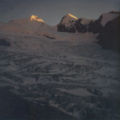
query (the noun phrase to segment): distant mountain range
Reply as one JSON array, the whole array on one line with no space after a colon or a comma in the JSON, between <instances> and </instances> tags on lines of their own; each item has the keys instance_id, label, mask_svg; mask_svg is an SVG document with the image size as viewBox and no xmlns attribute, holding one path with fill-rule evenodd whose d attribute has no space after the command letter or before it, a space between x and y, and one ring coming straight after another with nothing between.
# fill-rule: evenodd
<instances>
[{"instance_id":1,"label":"distant mountain range","mask_svg":"<svg viewBox=\"0 0 120 120\"><path fill-rule=\"evenodd\" d=\"M90 32L97 33L101 31L103 28L104 30L104 28L108 22L110 22L116 18L120 15L120 12L112 12L114 11L107 13L103 14L96 20L92 20L84 18L78 18L72 15L71 16L68 14L63 17L61 21L58 25L58 27L57 25L58 31L63 32L82 32L82 33L86 32Z\"/></svg>"},{"instance_id":2,"label":"distant mountain range","mask_svg":"<svg viewBox=\"0 0 120 120\"><path fill-rule=\"evenodd\" d=\"M96 37L100 40L98 42L101 46L102 44L102 47L111 49L116 50L120 50L120 12L116 12L112 11L101 15L97 20L91 20L82 18L76 19L75 17L69 16L69 14L64 16L59 24L58 23L57 29L58 31L63 32L69 32L76 33L74 32L84 33L88 32L97 33L98 35L98 37ZM63 20L64 22L66 18L67 20L68 21L63 23Z\"/></svg>"},{"instance_id":3,"label":"distant mountain range","mask_svg":"<svg viewBox=\"0 0 120 120\"><path fill-rule=\"evenodd\" d=\"M7 23L4 23L0 22L0 31L3 32L15 33L34 34L38 34L36 35L42 34L48 37L49 37L48 34L51 33L60 32L79 33L84 33L88 32L97 33L100 45L101 45L105 48L116 49L116 45L117 45L117 49L119 48L118 44L120 40L117 39L119 39L119 32L120 30L118 30L120 27L119 28L120 18L120 12L110 11L112 12L105 13L100 16L97 20L92 20L84 18L78 18L70 13L67 14L61 19L60 23L55 26L50 26L45 23L45 21L37 16L33 15L29 17L31 18L22 19L12 20ZM52 38L54 38L53 35ZM46 34L48 35L45 35ZM51 36L50 37L51 39Z\"/></svg>"}]
</instances>

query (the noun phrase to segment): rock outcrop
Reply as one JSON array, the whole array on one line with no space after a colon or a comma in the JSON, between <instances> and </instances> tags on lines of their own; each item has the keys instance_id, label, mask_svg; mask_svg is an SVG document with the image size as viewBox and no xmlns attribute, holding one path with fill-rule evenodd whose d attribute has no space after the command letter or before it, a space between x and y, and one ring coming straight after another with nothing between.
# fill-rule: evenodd
<instances>
[{"instance_id":1,"label":"rock outcrop","mask_svg":"<svg viewBox=\"0 0 120 120\"><path fill-rule=\"evenodd\" d=\"M107 13L103 14L96 20L92 20L83 18L79 18L79 20L76 16L76 20L74 17L69 16L69 14L68 14L62 18L61 22L58 24L57 28L59 29L56 29L60 32L74 32L72 33L78 32L83 33L87 32L98 33L102 32L107 23L113 20L118 17L118 13L120 12L115 12L114 11Z\"/></svg>"},{"instance_id":2,"label":"rock outcrop","mask_svg":"<svg viewBox=\"0 0 120 120\"><path fill-rule=\"evenodd\" d=\"M75 25L74 26L75 22L79 19L77 17L69 13L70 14L67 14L62 18L60 22L57 26L57 30L60 32L71 32L75 33L76 32Z\"/></svg>"},{"instance_id":3,"label":"rock outcrop","mask_svg":"<svg viewBox=\"0 0 120 120\"><path fill-rule=\"evenodd\" d=\"M99 39L98 43L104 48L115 50L120 51L120 14L119 12L119 16L113 20L107 23L102 31L99 33L98 38Z\"/></svg>"}]
</instances>

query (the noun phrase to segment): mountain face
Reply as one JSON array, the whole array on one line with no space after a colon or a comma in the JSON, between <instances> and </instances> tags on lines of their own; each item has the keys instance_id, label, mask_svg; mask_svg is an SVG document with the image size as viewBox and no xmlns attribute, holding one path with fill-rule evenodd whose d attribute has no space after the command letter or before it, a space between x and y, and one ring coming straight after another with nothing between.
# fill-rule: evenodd
<instances>
[{"instance_id":1,"label":"mountain face","mask_svg":"<svg viewBox=\"0 0 120 120\"><path fill-rule=\"evenodd\" d=\"M108 23L113 20L119 16L119 13L117 12L112 12L114 11L107 13L101 15L98 19L93 22L91 22L88 26L89 30L87 31L95 33L99 33L103 31L107 23Z\"/></svg>"},{"instance_id":2,"label":"mountain face","mask_svg":"<svg viewBox=\"0 0 120 120\"><path fill-rule=\"evenodd\" d=\"M77 32L82 32L83 33L88 32L89 28L89 24L93 21L88 19L82 18L81 18L77 20L75 24L75 27Z\"/></svg>"},{"instance_id":3,"label":"mountain face","mask_svg":"<svg viewBox=\"0 0 120 120\"><path fill-rule=\"evenodd\" d=\"M120 43L120 13L119 16L106 24L104 27L104 29L100 32L98 36L99 42L98 43L104 48L115 50L118 50L116 51L120 50L120 45L119 47Z\"/></svg>"},{"instance_id":4,"label":"mountain face","mask_svg":"<svg viewBox=\"0 0 120 120\"><path fill-rule=\"evenodd\" d=\"M101 15L101 20L100 21L101 25L105 27L105 25L109 22L113 20L119 16L120 12L110 11L112 12L106 13Z\"/></svg>"},{"instance_id":5,"label":"mountain face","mask_svg":"<svg viewBox=\"0 0 120 120\"><path fill-rule=\"evenodd\" d=\"M79 19L77 17L69 13L70 14L65 15L60 22L57 27L57 30L61 32L75 32L76 31L75 28L74 23L75 25L75 22Z\"/></svg>"},{"instance_id":6,"label":"mountain face","mask_svg":"<svg viewBox=\"0 0 120 120\"><path fill-rule=\"evenodd\" d=\"M77 17L71 14L68 14L64 16L59 24L58 23L57 30L60 32L70 32L74 33L78 31L79 32L86 32L88 28L88 26L87 28L88 24L92 21L91 20L83 18L78 19Z\"/></svg>"},{"instance_id":7,"label":"mountain face","mask_svg":"<svg viewBox=\"0 0 120 120\"><path fill-rule=\"evenodd\" d=\"M57 26L57 30L60 32L72 32L73 33L78 32L82 32L83 33L88 31L88 28L89 24L94 20L91 20L83 18L78 18L71 14L68 14L64 16L61 21Z\"/></svg>"},{"instance_id":8,"label":"mountain face","mask_svg":"<svg viewBox=\"0 0 120 120\"><path fill-rule=\"evenodd\" d=\"M120 40L120 12L116 12L112 11L112 12L102 14L97 20L92 20L81 18L74 20L74 22L72 22L68 20L69 22L69 24L65 22L62 21L65 21L66 17L63 17L63 18L60 23L57 27L58 27L58 31L63 32L69 32L76 33L74 32L84 33L89 32L94 33L98 33L97 39L98 37L98 42L102 47L116 50L120 50L119 46Z\"/></svg>"},{"instance_id":9,"label":"mountain face","mask_svg":"<svg viewBox=\"0 0 120 120\"><path fill-rule=\"evenodd\" d=\"M90 24L89 29L89 31L95 33L99 33L97 37L98 41L98 42L103 48L115 50L119 51L120 49L120 45L119 47L120 43L120 12L115 12L113 11L108 13L102 14L99 18L99 19L94 22Z\"/></svg>"},{"instance_id":10,"label":"mountain face","mask_svg":"<svg viewBox=\"0 0 120 120\"><path fill-rule=\"evenodd\" d=\"M64 23L63 25L60 21L60 24L58 24L58 31L63 32L74 32L72 33L78 32L83 33L87 32L98 33L102 31L107 23L113 20L117 17L118 17L119 13L117 12L112 12L114 11L107 13L103 14L96 20L91 20L83 18L76 19L72 24L68 24ZM63 21L65 17L63 17L62 21Z\"/></svg>"}]
</instances>

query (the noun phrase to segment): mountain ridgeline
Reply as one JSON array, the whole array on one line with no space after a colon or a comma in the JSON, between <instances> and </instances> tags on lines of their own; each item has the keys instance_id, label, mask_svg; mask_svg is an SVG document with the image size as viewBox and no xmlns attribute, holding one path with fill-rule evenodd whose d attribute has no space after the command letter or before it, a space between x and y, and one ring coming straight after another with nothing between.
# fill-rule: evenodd
<instances>
[{"instance_id":1,"label":"mountain ridgeline","mask_svg":"<svg viewBox=\"0 0 120 120\"><path fill-rule=\"evenodd\" d=\"M90 32L94 33L98 33L97 39L98 37L98 43L104 48L115 50L120 50L120 45L119 47L120 39L120 12L115 12L114 11L107 13L103 14L96 20L91 20L83 18L75 19L76 18L68 15L66 15L64 16L59 24L58 23L57 30L60 32L68 32L77 33L75 32L82 33ZM63 21L67 18L69 17L69 19L66 23L64 22L63 24ZM68 24L69 22L69 26Z\"/></svg>"},{"instance_id":2,"label":"mountain ridgeline","mask_svg":"<svg viewBox=\"0 0 120 120\"><path fill-rule=\"evenodd\" d=\"M115 50L119 51L120 49L120 45L119 47L120 43L120 12L116 12L112 11L111 12L103 14L96 20L91 20L83 18L75 19L76 18L68 15L68 14L64 16L59 24L58 23L57 30L60 32L66 32L77 33L75 32L82 33L90 32L94 33L98 33L97 39L98 37L98 43L104 48ZM69 18L70 19L65 22L62 22L67 18Z\"/></svg>"},{"instance_id":3,"label":"mountain ridgeline","mask_svg":"<svg viewBox=\"0 0 120 120\"><path fill-rule=\"evenodd\" d=\"M44 20L35 15L30 16L30 18L22 19L18 19L9 21L8 23L4 23L0 22L0 32L14 33L31 34L37 35L41 35L45 36L49 38L55 39L57 33L59 32L78 33L84 33L88 32L92 33L97 34L98 43L104 48L115 50L119 51L120 31L120 12L110 11L112 12L105 13L101 15L98 19L94 20L83 18L79 18L75 16L70 13L65 15L61 20L60 23L55 26L50 26L47 24L46 24Z\"/></svg>"},{"instance_id":4,"label":"mountain ridgeline","mask_svg":"<svg viewBox=\"0 0 120 120\"><path fill-rule=\"evenodd\" d=\"M78 18L74 16L69 14L65 15L57 26L57 30L60 32L74 32L72 33L78 32L82 33L89 32L98 33L102 31L105 27L107 24L108 23L114 20L115 19L116 19L120 16L120 12L112 12L114 11L107 13L101 15L97 20L93 20L84 18Z\"/></svg>"}]
</instances>

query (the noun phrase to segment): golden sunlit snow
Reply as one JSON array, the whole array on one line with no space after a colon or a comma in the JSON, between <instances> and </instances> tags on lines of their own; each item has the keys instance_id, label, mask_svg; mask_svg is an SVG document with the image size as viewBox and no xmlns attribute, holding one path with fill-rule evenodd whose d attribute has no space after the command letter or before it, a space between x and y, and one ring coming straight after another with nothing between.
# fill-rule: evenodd
<instances>
[{"instance_id":1,"label":"golden sunlit snow","mask_svg":"<svg viewBox=\"0 0 120 120\"><path fill-rule=\"evenodd\" d=\"M67 15L77 20L78 18L70 13Z\"/></svg>"},{"instance_id":2,"label":"golden sunlit snow","mask_svg":"<svg viewBox=\"0 0 120 120\"><path fill-rule=\"evenodd\" d=\"M35 21L44 23L44 20L35 15L32 15L30 18L31 21Z\"/></svg>"}]
</instances>

